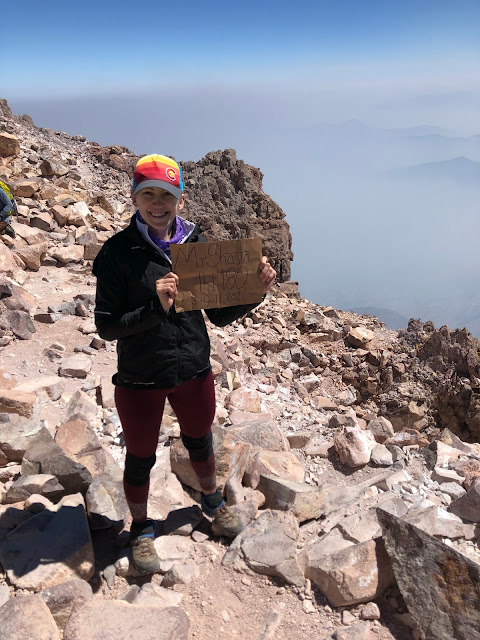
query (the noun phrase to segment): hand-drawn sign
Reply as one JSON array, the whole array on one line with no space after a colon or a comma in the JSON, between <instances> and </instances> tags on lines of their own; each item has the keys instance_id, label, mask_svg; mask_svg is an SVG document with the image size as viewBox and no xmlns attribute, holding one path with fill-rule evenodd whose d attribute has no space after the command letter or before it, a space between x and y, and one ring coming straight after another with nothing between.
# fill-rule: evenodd
<instances>
[{"instance_id":1,"label":"hand-drawn sign","mask_svg":"<svg viewBox=\"0 0 480 640\"><path fill-rule=\"evenodd\" d=\"M223 307L260 302L263 295L263 284L257 274L262 254L262 240L258 238L250 238L212 242L202 242L171 245L172 271L179 276L179 285L175 305L176 311L185 311Z\"/></svg>"}]
</instances>

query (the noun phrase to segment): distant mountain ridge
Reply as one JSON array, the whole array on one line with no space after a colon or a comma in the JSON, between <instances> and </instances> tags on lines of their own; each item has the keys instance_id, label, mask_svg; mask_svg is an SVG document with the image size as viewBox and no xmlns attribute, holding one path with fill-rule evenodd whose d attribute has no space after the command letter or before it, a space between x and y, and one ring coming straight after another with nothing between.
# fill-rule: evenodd
<instances>
[{"instance_id":1,"label":"distant mountain ridge","mask_svg":"<svg viewBox=\"0 0 480 640\"><path fill-rule=\"evenodd\" d=\"M433 162L423 163L391 171L390 175L401 178L418 179L447 179L455 181L480 185L480 163L472 160L464 156L459 156L448 160Z\"/></svg>"}]
</instances>

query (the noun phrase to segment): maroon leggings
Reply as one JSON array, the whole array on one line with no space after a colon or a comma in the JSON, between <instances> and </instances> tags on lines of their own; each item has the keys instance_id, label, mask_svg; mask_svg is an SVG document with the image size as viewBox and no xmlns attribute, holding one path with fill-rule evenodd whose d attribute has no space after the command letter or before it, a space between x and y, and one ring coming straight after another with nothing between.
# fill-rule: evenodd
<instances>
[{"instance_id":1,"label":"maroon leggings","mask_svg":"<svg viewBox=\"0 0 480 640\"><path fill-rule=\"evenodd\" d=\"M210 434L215 412L215 393L213 375L211 371L204 376L191 380L171 389L132 389L115 386L115 401L122 426L127 453L140 462L154 456L157 447L166 398L177 416L184 442L201 442ZM203 490L207 492L215 490L215 460L212 447L209 448L208 458L201 460L196 459L195 453L189 450L191 464L198 477ZM124 481L125 494L128 502L138 504L146 502L148 497L149 481L139 485Z\"/></svg>"}]
</instances>

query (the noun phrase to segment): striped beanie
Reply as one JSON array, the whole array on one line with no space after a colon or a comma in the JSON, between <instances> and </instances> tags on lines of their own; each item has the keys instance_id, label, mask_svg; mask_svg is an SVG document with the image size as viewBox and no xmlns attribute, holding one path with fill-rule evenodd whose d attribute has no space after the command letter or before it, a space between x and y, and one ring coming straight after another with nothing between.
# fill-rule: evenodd
<instances>
[{"instance_id":1,"label":"striped beanie","mask_svg":"<svg viewBox=\"0 0 480 640\"><path fill-rule=\"evenodd\" d=\"M152 187L156 187L164 189L172 194L177 198L181 197L183 190L182 170L176 161L166 156L156 154L152 154L141 158L137 163L134 170L133 189L133 195L146 188Z\"/></svg>"}]
</instances>

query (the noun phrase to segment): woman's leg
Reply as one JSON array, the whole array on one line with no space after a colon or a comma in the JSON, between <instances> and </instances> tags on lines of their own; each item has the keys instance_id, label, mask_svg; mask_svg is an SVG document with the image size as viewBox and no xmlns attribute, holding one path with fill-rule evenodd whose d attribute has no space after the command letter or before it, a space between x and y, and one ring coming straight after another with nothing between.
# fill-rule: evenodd
<instances>
[{"instance_id":1,"label":"woman's leg","mask_svg":"<svg viewBox=\"0 0 480 640\"><path fill-rule=\"evenodd\" d=\"M168 399L178 419L184 444L188 451L192 466L199 480L202 491L206 494L213 494L216 490L215 458L213 449L211 427L215 413L215 392L213 376L211 370L207 375L187 382L170 391Z\"/></svg>"},{"instance_id":2,"label":"woman's leg","mask_svg":"<svg viewBox=\"0 0 480 640\"><path fill-rule=\"evenodd\" d=\"M122 427L127 452L125 461L124 480L124 489L126 498L134 523L144 523L147 519L147 508L150 472L155 463L156 458L155 453L158 445L158 441L167 390L144 390L130 389L115 386L115 401Z\"/></svg>"}]
</instances>

